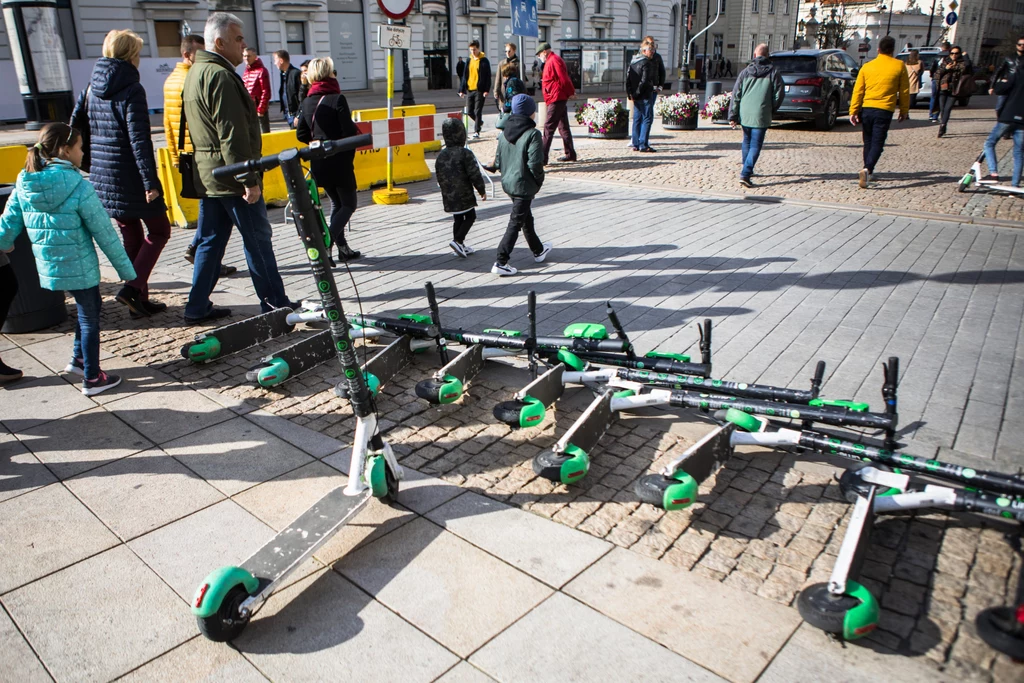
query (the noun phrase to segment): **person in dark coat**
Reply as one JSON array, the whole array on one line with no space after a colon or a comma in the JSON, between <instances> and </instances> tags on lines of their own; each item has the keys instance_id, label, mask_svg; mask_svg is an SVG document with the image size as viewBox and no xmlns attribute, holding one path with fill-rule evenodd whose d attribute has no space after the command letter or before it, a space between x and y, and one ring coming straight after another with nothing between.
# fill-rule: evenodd
<instances>
[{"instance_id":1,"label":"person in dark coat","mask_svg":"<svg viewBox=\"0 0 1024 683\"><path fill-rule=\"evenodd\" d=\"M486 199L484 182L476 157L466 146L467 132L461 120L449 117L442 125L442 134L445 146L437 156L435 170L438 184L441 190L444 211L453 214L453 240L449 242L449 246L457 256L465 258L476 250L463 243L477 217L475 209L477 204L474 189L479 195L482 201Z\"/></svg>"},{"instance_id":2,"label":"person in dark coat","mask_svg":"<svg viewBox=\"0 0 1024 683\"><path fill-rule=\"evenodd\" d=\"M649 145L649 137L652 120L650 116L653 112L649 105L650 100L655 97L654 82L656 75L656 68L651 56L654 54L654 45L645 41L640 50L633 58L627 70L625 85L627 97L634 105L631 145L632 151L653 152Z\"/></svg>"},{"instance_id":3,"label":"person in dark coat","mask_svg":"<svg viewBox=\"0 0 1024 683\"><path fill-rule=\"evenodd\" d=\"M465 63L463 57L459 55L458 60L456 67L456 74L461 84L465 69Z\"/></svg>"},{"instance_id":4,"label":"person in dark coat","mask_svg":"<svg viewBox=\"0 0 1024 683\"><path fill-rule=\"evenodd\" d=\"M274 62L280 73L279 98L284 119L293 129L296 125L295 120L299 113L301 82L301 71L290 64L290 54L285 50L279 50L274 53Z\"/></svg>"},{"instance_id":5,"label":"person in dark coat","mask_svg":"<svg viewBox=\"0 0 1024 683\"><path fill-rule=\"evenodd\" d=\"M170 235L170 226L161 192L151 135L148 103L138 69L143 40L131 30L114 30L107 34L102 47L103 57L96 62L89 85L79 98L72 115L72 126L79 130L88 128L90 145L90 179L104 207L121 229L125 249L136 272L136 277L121 288L115 299L129 308L133 316L144 317L165 309L167 305L149 299L148 279Z\"/></svg>"},{"instance_id":6,"label":"person in dark coat","mask_svg":"<svg viewBox=\"0 0 1024 683\"><path fill-rule=\"evenodd\" d=\"M1006 131L1011 133L1014 141L1013 152L1014 161L1011 182L1014 187L1021 187L1022 177L1024 170L1024 58L1019 58L1013 69L1006 70L1000 80L996 81L994 88L995 94L1004 97L1004 103L998 118L999 123L1006 125ZM1024 34L1017 39L1018 51L1024 43Z\"/></svg>"},{"instance_id":7,"label":"person in dark coat","mask_svg":"<svg viewBox=\"0 0 1024 683\"><path fill-rule=\"evenodd\" d=\"M346 98L341 94L338 82L332 75L334 71L333 61L329 58L315 58L308 64L307 78L310 82L309 94L302 104L296 130L299 141L308 143L314 140L332 140L358 135L358 130L353 122ZM354 167L355 150L311 162L311 172L318 186L325 190L332 202L332 207L329 228L332 242L336 244L340 260L358 259L362 254L349 248L343 231L357 207L357 189Z\"/></svg>"}]
</instances>

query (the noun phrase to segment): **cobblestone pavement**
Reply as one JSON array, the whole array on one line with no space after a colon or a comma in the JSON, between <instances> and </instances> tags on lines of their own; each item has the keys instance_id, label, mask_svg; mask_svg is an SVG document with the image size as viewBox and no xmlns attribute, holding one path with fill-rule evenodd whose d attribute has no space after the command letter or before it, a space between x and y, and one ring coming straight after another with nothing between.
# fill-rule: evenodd
<instances>
[{"instance_id":1,"label":"cobblestone pavement","mask_svg":"<svg viewBox=\"0 0 1024 683\"><path fill-rule=\"evenodd\" d=\"M520 278L498 280L489 274L489 250L503 230L508 203L485 202L469 241L482 251L466 262L446 252L450 223L431 184L410 185L412 200L402 207L360 206L351 242L370 255L351 266L365 312L423 311L422 282L436 283L446 326L523 327L526 290L537 290L540 333L556 333L569 321L602 319L605 299L613 300L638 349L695 350L693 322L706 316L715 319L715 377L803 387L818 358L830 364L824 394L878 402L881 359L894 354L902 357L901 422L908 451L1006 471L1024 463L1014 411L1023 398L1021 379L1022 244L1015 230L781 204L685 195L570 181L555 176L535 205L538 231L557 245L547 264L526 268ZM411 391L437 364L427 353L383 390L377 407L403 464L741 590L791 605L801 587L828 577L851 509L840 497L833 466L775 453L741 453L701 488L700 503L685 511L668 513L637 502L632 481L683 451L711 427L697 415L658 410L615 422L594 454L592 470L580 485L556 486L532 474L531 458L554 443L590 400L584 391L574 389L539 429L514 431L495 421L490 409L529 379L523 369L487 368L459 404L432 408ZM959 515L919 515L884 520L878 527L864 572L865 583L882 602L882 619L868 646L898 650L972 680L1019 681L1021 668L981 643L972 624L977 610L1010 602L1022 567L999 529ZM131 321L113 301L114 285L104 285L103 350L152 366L189 385L223 394L346 442L354 427L346 404L330 392L338 373L325 365L270 390L245 383L245 368L285 342L272 343L208 365L191 366L177 352L196 330L180 324L189 270L179 255L192 233L177 231L151 285L170 308L150 321ZM275 230L278 257L292 297L314 295L292 227ZM238 306L236 320L255 311L248 281L238 276L225 281L214 302ZM242 267L237 237L228 258ZM350 287L340 278L347 307L353 308ZM519 250L512 263L526 265Z\"/></svg>"},{"instance_id":2,"label":"cobblestone pavement","mask_svg":"<svg viewBox=\"0 0 1024 683\"><path fill-rule=\"evenodd\" d=\"M850 125L848 119L840 119L833 131L819 132L810 124L799 122L778 122L767 134L765 146L756 166L755 189L744 189L738 184L741 131L703 122L697 131L667 131L656 118L651 140L657 154L640 154L628 151L628 140L588 140L582 127L573 126L580 162L572 164L552 164L551 173L576 179L605 180L650 186L662 185L711 193L728 193L778 197L894 210L972 216L1024 223L1024 197L992 194L982 190L958 193L955 187L979 154L994 122L994 97L973 97L969 108L954 108L946 137L937 140L937 126L928 122L925 108L914 109L910 122L893 124L877 170L880 180L868 190L858 189L856 175L862 165L861 130ZM481 160L493 158L494 134L485 130L484 139L471 146ZM997 148L1001 158L1001 173L1008 178L1011 170L1011 143L1003 140ZM560 139L553 142L552 158L562 155Z\"/></svg>"}]
</instances>

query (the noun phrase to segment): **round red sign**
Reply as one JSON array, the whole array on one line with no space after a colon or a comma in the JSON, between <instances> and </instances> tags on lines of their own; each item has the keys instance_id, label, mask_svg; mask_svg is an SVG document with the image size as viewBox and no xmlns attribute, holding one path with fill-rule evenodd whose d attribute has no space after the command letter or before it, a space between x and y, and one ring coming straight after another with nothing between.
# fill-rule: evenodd
<instances>
[{"instance_id":1,"label":"round red sign","mask_svg":"<svg viewBox=\"0 0 1024 683\"><path fill-rule=\"evenodd\" d=\"M416 0L376 0L381 11L388 17L392 19L401 19L408 15L412 10Z\"/></svg>"}]
</instances>

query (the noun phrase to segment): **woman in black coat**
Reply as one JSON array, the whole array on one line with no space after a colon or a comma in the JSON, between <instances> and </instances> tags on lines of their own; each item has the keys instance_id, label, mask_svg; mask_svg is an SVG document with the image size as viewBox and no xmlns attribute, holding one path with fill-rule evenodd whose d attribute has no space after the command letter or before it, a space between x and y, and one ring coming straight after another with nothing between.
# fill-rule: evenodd
<instances>
[{"instance_id":1,"label":"woman in black coat","mask_svg":"<svg viewBox=\"0 0 1024 683\"><path fill-rule=\"evenodd\" d=\"M358 134L358 130L352 120L350 109L337 81L333 76L334 68L331 58L318 58L310 61L307 71L307 78L310 84L308 96L300 103L300 115L296 130L298 140L307 144L313 140L328 140L345 138ZM329 228L332 241L337 244L338 257L343 260L360 258L360 252L352 250L347 243L344 233L344 228L357 207L356 180L354 170L355 150L311 162L311 171L317 185L325 190L332 202L332 207Z\"/></svg>"},{"instance_id":2,"label":"woman in black coat","mask_svg":"<svg viewBox=\"0 0 1024 683\"><path fill-rule=\"evenodd\" d=\"M89 133L88 166L89 178L104 206L121 230L125 248L138 277L123 286L116 298L128 307L134 317L144 317L163 310L167 305L149 300L148 279L170 235L170 225L161 193L152 141L148 106L145 91L140 82L138 67L143 40L131 30L114 30L107 34L103 44L103 56L95 65L89 86L80 96L72 115L72 127ZM143 221L149 234L143 233Z\"/></svg>"}]
</instances>

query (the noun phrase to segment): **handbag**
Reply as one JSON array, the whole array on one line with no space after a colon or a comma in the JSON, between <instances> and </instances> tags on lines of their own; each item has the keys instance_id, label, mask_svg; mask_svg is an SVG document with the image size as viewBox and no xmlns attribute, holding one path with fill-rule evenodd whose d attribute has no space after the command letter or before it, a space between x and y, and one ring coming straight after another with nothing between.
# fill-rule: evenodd
<instances>
[{"instance_id":1,"label":"handbag","mask_svg":"<svg viewBox=\"0 0 1024 683\"><path fill-rule=\"evenodd\" d=\"M181 198L194 199L200 199L201 197L196 187L195 180L195 162L193 152L184 152L186 116L183 102L182 103L179 125L178 148L179 152L178 157L178 168L180 172L182 180L180 194Z\"/></svg>"},{"instance_id":2,"label":"handbag","mask_svg":"<svg viewBox=\"0 0 1024 683\"><path fill-rule=\"evenodd\" d=\"M957 97L971 97L977 90L977 85L972 74L965 74L960 77L955 86L952 94Z\"/></svg>"}]
</instances>

